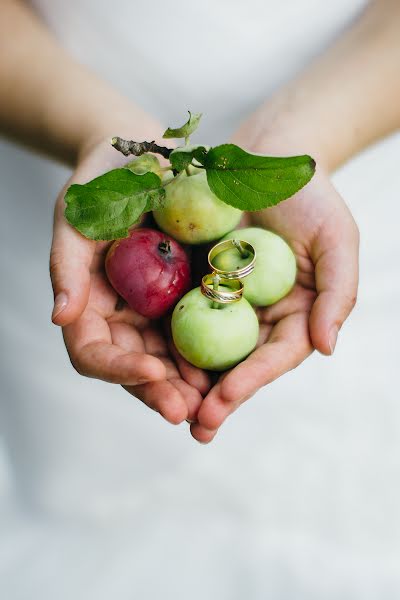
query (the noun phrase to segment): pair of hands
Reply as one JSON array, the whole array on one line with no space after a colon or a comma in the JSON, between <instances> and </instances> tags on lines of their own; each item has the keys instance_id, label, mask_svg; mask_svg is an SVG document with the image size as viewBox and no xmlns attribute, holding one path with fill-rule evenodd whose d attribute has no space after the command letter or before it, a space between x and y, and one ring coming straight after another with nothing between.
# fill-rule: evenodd
<instances>
[{"instance_id":1,"label":"pair of hands","mask_svg":"<svg viewBox=\"0 0 400 600\"><path fill-rule=\"evenodd\" d=\"M355 304L358 281L358 231L350 212L322 169L318 167L310 183L293 197L273 208L248 215L249 223L272 230L282 236L291 246L296 255L298 268L297 282L291 293L273 306L257 310L260 323L260 336L257 348L247 359L212 382L209 374L191 365L180 356L174 347L167 322L154 322L140 316L126 306L120 308L117 295L108 282L104 270L104 258L109 244L92 242L79 234L64 220L64 188L57 201L55 211L55 224L50 263L50 268L55 298L52 322L63 327L64 340L73 365L80 374L120 384L131 394L141 400L171 423L177 424L189 420L192 437L202 443L210 443L226 418L259 389L298 365L315 349L328 356L333 352L339 330ZM106 171L121 165L121 158L110 145L109 140L103 140L84 152L68 185L73 182L83 183ZM242 134L238 144L252 152L270 154L261 143L247 143Z\"/></svg>"}]
</instances>

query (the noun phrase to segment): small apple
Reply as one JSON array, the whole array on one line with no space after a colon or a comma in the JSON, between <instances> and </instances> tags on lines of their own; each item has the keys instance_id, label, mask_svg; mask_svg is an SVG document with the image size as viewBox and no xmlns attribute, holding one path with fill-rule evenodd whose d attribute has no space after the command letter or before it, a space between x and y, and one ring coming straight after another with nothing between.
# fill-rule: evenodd
<instances>
[{"instance_id":1,"label":"small apple","mask_svg":"<svg viewBox=\"0 0 400 600\"><path fill-rule=\"evenodd\" d=\"M256 345L258 339L259 329L258 319L251 305L243 298L236 302L219 306L213 309L213 302L204 296L199 287L187 293L177 304L172 315L172 333L175 346L183 357L192 364L200 368L217 371L223 371L236 365L252 352Z\"/></svg>"},{"instance_id":2,"label":"small apple","mask_svg":"<svg viewBox=\"0 0 400 600\"><path fill-rule=\"evenodd\" d=\"M182 247L173 239L161 232L147 228L133 229L128 237L114 242L107 253L105 264L106 271L109 281L116 291L124 298L131 308L143 316L150 318L158 318L167 313L190 287L190 268L188 256Z\"/></svg>"},{"instance_id":3,"label":"small apple","mask_svg":"<svg viewBox=\"0 0 400 600\"><path fill-rule=\"evenodd\" d=\"M261 228L250 227L230 232L222 240L237 239L250 243L256 251L256 262L254 270L250 275L243 279L245 298L252 304L256 306L268 306L278 301L290 292L296 280L296 259L289 245L280 236ZM230 271L246 265L252 257L242 258L238 249L231 249L218 255L213 262L217 268Z\"/></svg>"},{"instance_id":4,"label":"small apple","mask_svg":"<svg viewBox=\"0 0 400 600\"><path fill-rule=\"evenodd\" d=\"M211 191L208 185L205 170L201 171L189 176L184 172L165 186L166 196L162 208L153 212L155 220L161 229L179 241L188 244L200 244L218 239L238 225L242 212L218 199Z\"/></svg>"}]
</instances>

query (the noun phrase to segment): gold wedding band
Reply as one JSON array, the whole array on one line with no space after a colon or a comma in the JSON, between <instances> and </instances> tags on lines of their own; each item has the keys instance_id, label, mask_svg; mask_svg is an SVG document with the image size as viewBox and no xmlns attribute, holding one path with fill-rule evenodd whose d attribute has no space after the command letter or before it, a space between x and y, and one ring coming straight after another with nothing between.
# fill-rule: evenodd
<instances>
[{"instance_id":1,"label":"gold wedding band","mask_svg":"<svg viewBox=\"0 0 400 600\"><path fill-rule=\"evenodd\" d=\"M215 273L208 274L203 277L201 283L201 291L208 299L221 304L226 304L238 301L242 298L243 292L243 284L238 280L232 280L222 277ZM227 288L223 290L220 289L214 290L213 286L217 277L218 285Z\"/></svg>"},{"instance_id":2,"label":"gold wedding band","mask_svg":"<svg viewBox=\"0 0 400 600\"><path fill-rule=\"evenodd\" d=\"M256 252L253 246L247 242L242 240L231 239L231 240L222 241L214 246L210 251L208 255L208 262L212 270L223 278L229 280L241 279L253 272L255 266L256 256ZM248 252L249 258L252 257L248 264L236 270L226 271L218 268L213 264L213 260L220 254L230 249L235 249L242 255Z\"/></svg>"}]
</instances>

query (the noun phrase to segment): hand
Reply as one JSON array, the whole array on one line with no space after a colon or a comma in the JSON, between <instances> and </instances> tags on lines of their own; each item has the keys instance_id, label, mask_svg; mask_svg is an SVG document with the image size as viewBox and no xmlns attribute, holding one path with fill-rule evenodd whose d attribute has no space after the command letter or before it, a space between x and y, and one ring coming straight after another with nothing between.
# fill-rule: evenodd
<instances>
[{"instance_id":1,"label":"hand","mask_svg":"<svg viewBox=\"0 0 400 600\"><path fill-rule=\"evenodd\" d=\"M137 314L119 299L117 294L109 284L104 272L104 258L110 243L96 243L85 238L69 225L64 218L64 200L65 188L58 198L55 209L55 224L50 263L51 276L55 298L55 304L52 319L55 324L62 325L65 343L73 365L80 374L120 384L130 393L140 399L170 422L176 424L186 419L194 419L202 400L202 396L209 388L207 375L184 361L173 348L167 330L159 322L146 319ZM106 171L121 165L124 160L111 146L108 140L96 141L84 154L72 178L68 183L83 183Z\"/></svg>"},{"instance_id":2,"label":"hand","mask_svg":"<svg viewBox=\"0 0 400 600\"><path fill-rule=\"evenodd\" d=\"M230 371L222 375L203 401L197 416L197 423L191 425L191 433L196 440L206 443L213 439L224 420L259 389L300 364L315 349L329 356L334 350L338 332L355 304L358 284L358 253L359 239L357 227L346 205L319 166L311 182L296 195L277 206L258 213L249 213L251 225L268 228L280 235L289 243L296 255L298 268L297 282L291 293L273 306L257 310L260 323L260 336L257 349L243 362ZM266 154L265 149L253 148L252 151Z\"/></svg>"}]
</instances>

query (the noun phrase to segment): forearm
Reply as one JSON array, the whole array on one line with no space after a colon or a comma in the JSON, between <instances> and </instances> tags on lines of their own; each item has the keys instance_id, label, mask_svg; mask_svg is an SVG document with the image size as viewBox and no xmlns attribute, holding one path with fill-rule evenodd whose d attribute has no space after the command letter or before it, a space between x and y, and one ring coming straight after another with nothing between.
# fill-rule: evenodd
<instances>
[{"instance_id":1,"label":"forearm","mask_svg":"<svg viewBox=\"0 0 400 600\"><path fill-rule=\"evenodd\" d=\"M238 138L246 139L254 149L272 146L284 151L290 146L292 152L307 152L313 155L331 171L373 141L388 134L400 126L400 2L396 0L379 0L371 3L355 25L340 38L337 43L296 79L270 98L239 131Z\"/></svg>"},{"instance_id":2,"label":"forearm","mask_svg":"<svg viewBox=\"0 0 400 600\"><path fill-rule=\"evenodd\" d=\"M97 137L112 135L132 135L152 137L154 122L143 112L84 67L75 61L66 53L29 8L18 0L3 0L0 15L0 131L9 136L57 158L73 164L85 143Z\"/></svg>"}]
</instances>

